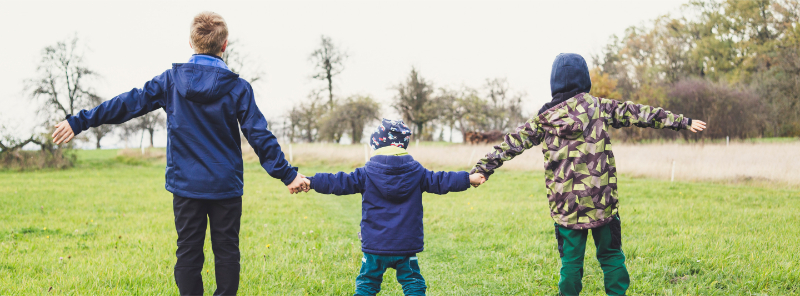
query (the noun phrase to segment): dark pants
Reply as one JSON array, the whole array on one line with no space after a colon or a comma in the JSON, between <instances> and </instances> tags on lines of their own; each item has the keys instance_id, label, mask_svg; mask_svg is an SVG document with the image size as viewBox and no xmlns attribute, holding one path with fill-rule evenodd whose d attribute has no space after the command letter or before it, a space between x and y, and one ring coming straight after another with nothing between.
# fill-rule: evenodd
<instances>
[{"instance_id":1,"label":"dark pants","mask_svg":"<svg viewBox=\"0 0 800 296\"><path fill-rule=\"evenodd\" d=\"M606 295L625 295L630 282L629 275L626 268L624 254L621 249L621 226L619 216L615 216L613 220L604 226L592 229L592 235L597 250L596 255L604 274L604 282ZM582 282L585 248L589 230L577 230L565 228L556 224L555 229L562 265L560 274L559 289L560 294L569 296L578 295L582 289Z\"/></svg>"},{"instance_id":2,"label":"dark pants","mask_svg":"<svg viewBox=\"0 0 800 296\"><path fill-rule=\"evenodd\" d=\"M369 296L376 295L381 289L380 287L382 282L383 276L387 268L394 268L396 272L397 281L401 284L405 295L425 296L426 288L425 281L420 272L418 261L416 256L386 256L364 253L361 269L356 281L356 296Z\"/></svg>"},{"instance_id":3,"label":"dark pants","mask_svg":"<svg viewBox=\"0 0 800 296\"><path fill-rule=\"evenodd\" d=\"M174 271L175 279L181 295L202 295L204 291L201 274L204 261L203 247L205 238L206 226L210 222L210 232L215 262L217 288L213 295L235 295L238 289L240 268L239 235L242 206L242 201L241 197L219 200L208 200L187 198L174 195L173 204L175 219L175 224L178 235L176 256L177 260Z\"/></svg>"}]
</instances>

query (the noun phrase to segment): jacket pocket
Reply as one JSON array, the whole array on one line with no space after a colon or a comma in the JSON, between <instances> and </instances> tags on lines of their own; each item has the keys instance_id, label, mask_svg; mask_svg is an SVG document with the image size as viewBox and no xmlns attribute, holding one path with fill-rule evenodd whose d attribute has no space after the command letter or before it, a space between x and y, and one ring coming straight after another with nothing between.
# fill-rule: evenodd
<instances>
[{"instance_id":1,"label":"jacket pocket","mask_svg":"<svg viewBox=\"0 0 800 296\"><path fill-rule=\"evenodd\" d=\"M555 229L555 234L558 246L559 255L562 259L564 257L563 244L563 239L561 236L559 226L558 224L554 223Z\"/></svg>"},{"instance_id":2,"label":"jacket pocket","mask_svg":"<svg viewBox=\"0 0 800 296\"><path fill-rule=\"evenodd\" d=\"M621 235L621 223L618 215L613 217L611 222L608 225L611 232L611 236L612 238L610 246L611 249L621 249L622 242Z\"/></svg>"}]
</instances>

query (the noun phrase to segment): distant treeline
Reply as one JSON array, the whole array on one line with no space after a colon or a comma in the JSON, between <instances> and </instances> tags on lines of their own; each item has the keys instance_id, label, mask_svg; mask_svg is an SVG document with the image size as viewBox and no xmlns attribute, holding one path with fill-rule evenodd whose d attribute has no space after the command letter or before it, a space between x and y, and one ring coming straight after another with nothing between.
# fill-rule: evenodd
<instances>
[{"instance_id":1,"label":"distant treeline","mask_svg":"<svg viewBox=\"0 0 800 296\"><path fill-rule=\"evenodd\" d=\"M724 1L692 1L683 7L681 17L663 16L655 19L651 25L628 28L622 38L615 36L599 55L592 57L596 68L592 70L593 94L602 97L627 100L657 106L708 122L709 129L702 133L660 133L645 129L624 129L617 131L626 141L660 137L685 137L689 139L734 137L738 138L761 137L800 137L800 25L800 0L729 0Z\"/></svg>"},{"instance_id":2,"label":"distant treeline","mask_svg":"<svg viewBox=\"0 0 800 296\"><path fill-rule=\"evenodd\" d=\"M476 88L466 86L456 89L442 87L436 88L433 82L423 77L416 68L412 68L406 79L393 87L395 94L389 107L393 108L412 129L415 138L428 141L435 140L452 142L454 133L461 133L461 139L466 139L467 133L496 131L508 132L526 120L522 110L522 100L524 93L513 91L505 78L486 79L486 83ZM339 142L344 135L348 135L354 144L362 141L362 136L372 128L371 124L381 119L382 106L369 95L355 95L339 98L335 95L333 79L344 70L344 63L348 56L335 45L329 37L322 36L319 48L310 55L309 59L314 65L315 71L311 77L324 83L324 87L311 91L307 99L300 102L287 113L281 130L284 138L297 142L315 142L322 141Z\"/></svg>"}]
</instances>

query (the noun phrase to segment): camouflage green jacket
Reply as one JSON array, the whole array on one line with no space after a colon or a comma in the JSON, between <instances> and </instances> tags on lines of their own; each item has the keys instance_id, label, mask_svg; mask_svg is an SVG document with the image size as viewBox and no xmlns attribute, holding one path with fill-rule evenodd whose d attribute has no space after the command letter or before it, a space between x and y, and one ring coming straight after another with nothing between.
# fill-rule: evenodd
<instances>
[{"instance_id":1,"label":"camouflage green jacket","mask_svg":"<svg viewBox=\"0 0 800 296\"><path fill-rule=\"evenodd\" d=\"M506 135L503 142L477 163L470 173L479 172L487 178L506 161L541 143L544 156L545 182L552 217L556 223L571 229L588 229L602 226L611 221L618 209L617 184L615 162L608 130L609 126L616 128L627 127L632 124L639 127L666 128L675 130L686 129L689 119L662 109L649 106L595 97L582 93L551 108L517 128L516 132Z\"/></svg>"}]
</instances>

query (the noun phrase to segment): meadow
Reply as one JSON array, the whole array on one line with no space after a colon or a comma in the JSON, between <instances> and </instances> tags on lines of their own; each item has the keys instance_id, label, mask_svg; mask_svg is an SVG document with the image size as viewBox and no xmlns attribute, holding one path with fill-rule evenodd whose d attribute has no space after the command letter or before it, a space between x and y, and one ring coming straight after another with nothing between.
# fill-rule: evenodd
<instances>
[{"instance_id":1,"label":"meadow","mask_svg":"<svg viewBox=\"0 0 800 296\"><path fill-rule=\"evenodd\" d=\"M0 171L0 279L0 295L177 295L172 273L176 235L171 207L172 195L164 190L164 159L147 159L114 150L77 151L79 163L72 169L25 172ZM623 167L619 181L624 250L632 280L629 295L800 295L800 215L800 188L782 183L675 181L626 173ZM553 222L550 218L540 165L523 165L527 160L520 158L518 166L498 171L485 185L459 193L424 196L426 250L418 255L431 295L556 295L559 264ZM250 156L245 166L245 189L241 236L242 267L239 295L352 295L361 257L359 241L360 196L331 196L312 193L291 196L280 182L270 178ZM312 148L294 145L294 159L304 173L347 171L363 163L363 147L348 148L351 158L329 146L327 160L302 154ZM429 169L467 169L467 160L459 157L475 148L467 146L429 146L413 151ZM603 295L602 272L594 256L594 245L588 242L583 295ZM203 275L207 296L215 289L213 260L207 235L206 265ZM391 269L385 276L382 295L403 295ZM537 150L530 160L542 156Z\"/></svg>"}]
</instances>

